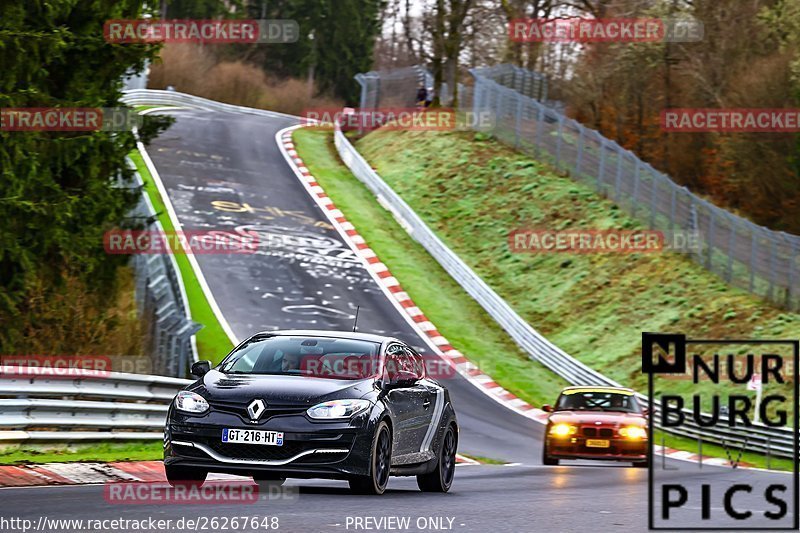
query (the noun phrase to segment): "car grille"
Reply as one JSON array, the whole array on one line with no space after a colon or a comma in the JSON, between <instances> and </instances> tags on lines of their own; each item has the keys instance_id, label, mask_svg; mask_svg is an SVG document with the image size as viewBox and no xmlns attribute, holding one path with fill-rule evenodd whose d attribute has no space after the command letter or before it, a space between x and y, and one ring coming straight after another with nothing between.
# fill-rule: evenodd
<instances>
[{"instance_id":1,"label":"car grille","mask_svg":"<svg viewBox=\"0 0 800 533\"><path fill-rule=\"evenodd\" d=\"M216 411L234 414L246 421L250 421L250 416L247 410L247 405L251 402L244 403L236 402L214 401L210 401L209 404ZM290 415L300 414L305 412L307 408L302 406L297 407L293 406L269 406L259 418L259 422L264 422L275 416Z\"/></svg>"},{"instance_id":2,"label":"car grille","mask_svg":"<svg viewBox=\"0 0 800 533\"><path fill-rule=\"evenodd\" d=\"M274 446L234 443L224 443L217 439L203 438L196 441L211 449L216 453L227 458L243 460L266 461L280 461L289 459L305 451L316 449L328 449L333 448L342 449L349 448L349 446L317 441L284 441L283 446ZM327 454L309 455L299 459L298 462L329 462L333 459L339 459L346 454Z\"/></svg>"},{"instance_id":3,"label":"car grille","mask_svg":"<svg viewBox=\"0 0 800 533\"><path fill-rule=\"evenodd\" d=\"M585 427L583 430L583 435L586 437L595 437L612 438L614 434L613 430L610 428L601 428L589 427Z\"/></svg>"}]
</instances>

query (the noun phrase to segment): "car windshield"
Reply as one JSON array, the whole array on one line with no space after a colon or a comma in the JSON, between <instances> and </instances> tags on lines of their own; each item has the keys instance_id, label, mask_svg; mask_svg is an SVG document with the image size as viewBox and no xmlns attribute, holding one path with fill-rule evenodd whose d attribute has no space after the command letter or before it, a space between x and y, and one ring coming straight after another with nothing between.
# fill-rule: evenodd
<instances>
[{"instance_id":1,"label":"car windshield","mask_svg":"<svg viewBox=\"0 0 800 533\"><path fill-rule=\"evenodd\" d=\"M380 344L361 340L303 336L287 336L265 337L252 338L240 346L223 361L219 371L232 374L288 375L351 380L367 378L376 375L379 364Z\"/></svg>"},{"instance_id":2,"label":"car windshield","mask_svg":"<svg viewBox=\"0 0 800 533\"><path fill-rule=\"evenodd\" d=\"M595 391L566 391L561 394L556 405L555 410L559 411L566 410L584 410L615 411L635 413L640 413L641 409L633 393L625 392Z\"/></svg>"}]
</instances>

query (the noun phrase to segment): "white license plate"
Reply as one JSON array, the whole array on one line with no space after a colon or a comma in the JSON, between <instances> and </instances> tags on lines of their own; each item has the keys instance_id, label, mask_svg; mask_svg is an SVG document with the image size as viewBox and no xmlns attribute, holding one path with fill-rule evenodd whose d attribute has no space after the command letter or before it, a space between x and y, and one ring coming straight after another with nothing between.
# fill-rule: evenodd
<instances>
[{"instance_id":1,"label":"white license plate","mask_svg":"<svg viewBox=\"0 0 800 533\"><path fill-rule=\"evenodd\" d=\"M263 445L282 446L284 436L283 432L268 431L244 429L229 429L225 428L222 433L222 442L229 443L239 443Z\"/></svg>"}]
</instances>

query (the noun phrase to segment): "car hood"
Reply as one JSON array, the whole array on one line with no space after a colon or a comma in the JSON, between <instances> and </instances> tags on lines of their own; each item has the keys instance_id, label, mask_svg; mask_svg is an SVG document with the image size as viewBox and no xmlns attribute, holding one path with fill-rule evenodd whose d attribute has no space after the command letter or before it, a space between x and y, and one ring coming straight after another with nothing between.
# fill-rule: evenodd
<instances>
[{"instance_id":1,"label":"car hood","mask_svg":"<svg viewBox=\"0 0 800 533\"><path fill-rule=\"evenodd\" d=\"M549 420L554 423L593 424L597 422L610 425L618 424L623 425L646 425L646 417L633 413L598 411L558 411L551 414Z\"/></svg>"},{"instance_id":2,"label":"car hood","mask_svg":"<svg viewBox=\"0 0 800 533\"><path fill-rule=\"evenodd\" d=\"M200 393L210 401L235 402L247 402L255 398L260 398L273 405L310 405L334 399L359 398L373 390L374 379L356 380L341 380L301 376L261 375L227 374L212 369L191 389Z\"/></svg>"}]
</instances>

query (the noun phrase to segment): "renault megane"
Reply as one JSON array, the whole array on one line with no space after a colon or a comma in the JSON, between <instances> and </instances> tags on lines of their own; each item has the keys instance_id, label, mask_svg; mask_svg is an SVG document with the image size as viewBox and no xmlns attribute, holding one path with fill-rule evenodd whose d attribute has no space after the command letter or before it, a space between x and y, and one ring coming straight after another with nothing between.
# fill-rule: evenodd
<instances>
[{"instance_id":1,"label":"renault megane","mask_svg":"<svg viewBox=\"0 0 800 533\"><path fill-rule=\"evenodd\" d=\"M423 359L413 348L398 339L368 334L321 331L277 331L257 334L241 343L213 370L207 360L193 364L192 373L201 378L178 393L169 410L166 425L164 463L169 483L202 484L210 471L252 476L257 482L281 484L286 478L327 478L348 480L354 492L380 494L385 490L390 476L415 476L422 491L447 492L454 478L458 431L456 417L447 389L426 374Z\"/></svg>"}]
</instances>

